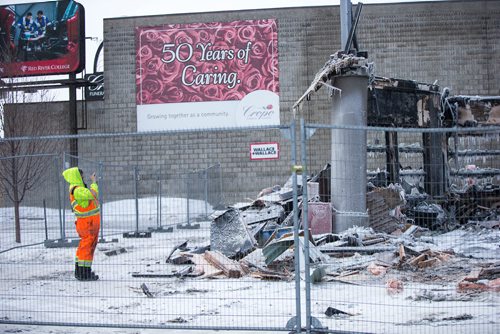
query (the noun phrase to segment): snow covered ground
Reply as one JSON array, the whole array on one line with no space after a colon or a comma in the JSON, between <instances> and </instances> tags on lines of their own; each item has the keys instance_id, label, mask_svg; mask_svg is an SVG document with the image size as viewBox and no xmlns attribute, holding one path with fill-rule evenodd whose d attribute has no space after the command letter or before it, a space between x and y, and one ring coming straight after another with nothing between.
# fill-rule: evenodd
<instances>
[{"instance_id":1,"label":"snow covered ground","mask_svg":"<svg viewBox=\"0 0 500 334\"><path fill-rule=\"evenodd\" d=\"M105 234L119 239L117 243L100 243L96 252L94 269L102 278L97 282L79 282L73 278L74 248L47 249L41 244L9 250L0 254L0 321L63 323L71 327L24 326L0 324L0 331L7 333L128 333L155 334L163 331L146 328L152 326L165 326L181 328L258 327L268 329L283 329L288 320L295 315L295 281L266 281L248 276L238 279L218 278L214 279L165 277L147 278L132 277L132 273L169 274L181 270L186 266L166 264L165 259L175 245L187 240L190 247L206 245L210 240L210 221L200 221L200 229L195 230L174 228L174 233L153 233L151 238L131 239L116 233L134 230L135 213L132 201L108 202L104 210ZM500 293L490 292L463 294L456 291L457 282L470 271L477 258L487 256L492 263L499 258L500 231L466 231L460 230L432 238L427 244L420 243L415 246L439 249L454 249L458 256L443 265L418 272L389 270L385 276L376 277L363 271L339 281L323 282L311 286L311 308L313 316L329 329L377 333L500 333ZM185 222L185 199L166 199L162 200L163 225L175 226ZM44 225L42 221L23 219L23 245L41 242L45 239ZM12 210L1 209L0 252L14 246L13 221L6 218ZM327 265L329 270L351 267L372 261L374 257L357 255L349 258L330 258ZM155 198L140 199L140 212L153 214L141 216L141 227L156 226ZM388 294L386 283L389 278L397 278L405 284L403 291L396 294ZM73 327L87 323L95 325L137 326L145 329L102 328ZM39 208L22 208L22 217L40 217ZM351 314L327 317L324 312L329 306ZM204 215L205 203L194 201L190 207L197 208L199 215ZM123 247L127 252L107 257L103 252ZM51 224L51 234L57 237L59 230L58 224ZM301 294L303 314L305 310L305 293L302 287ZM178 333L210 333L210 331L182 331ZM148 288L150 298L144 293L143 284ZM71 213L67 212L67 221L72 222ZM58 212L50 212L50 217L57 217ZM67 233L73 233L69 223Z\"/></svg>"}]
</instances>

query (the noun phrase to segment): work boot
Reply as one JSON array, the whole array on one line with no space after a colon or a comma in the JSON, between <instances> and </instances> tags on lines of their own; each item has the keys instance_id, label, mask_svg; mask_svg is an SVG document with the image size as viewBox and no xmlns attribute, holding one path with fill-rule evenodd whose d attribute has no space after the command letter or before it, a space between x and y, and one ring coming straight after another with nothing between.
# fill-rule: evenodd
<instances>
[{"instance_id":1,"label":"work boot","mask_svg":"<svg viewBox=\"0 0 500 334\"><path fill-rule=\"evenodd\" d=\"M76 264L75 267L75 278L80 281L85 280L85 267L81 266L80 266Z\"/></svg>"},{"instance_id":2,"label":"work boot","mask_svg":"<svg viewBox=\"0 0 500 334\"><path fill-rule=\"evenodd\" d=\"M78 266L78 263L75 263L75 277L77 280L81 280L82 276L82 267Z\"/></svg>"},{"instance_id":3,"label":"work boot","mask_svg":"<svg viewBox=\"0 0 500 334\"><path fill-rule=\"evenodd\" d=\"M83 274L81 280L84 281L95 281L99 279L99 276L95 274L95 273L91 271L91 267L82 267L83 269Z\"/></svg>"}]
</instances>

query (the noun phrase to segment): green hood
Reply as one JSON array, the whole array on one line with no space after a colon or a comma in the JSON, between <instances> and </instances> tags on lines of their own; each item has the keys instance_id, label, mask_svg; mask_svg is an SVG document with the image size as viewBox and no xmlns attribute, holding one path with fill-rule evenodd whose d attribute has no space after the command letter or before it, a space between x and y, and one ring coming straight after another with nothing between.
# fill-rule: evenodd
<instances>
[{"instance_id":1,"label":"green hood","mask_svg":"<svg viewBox=\"0 0 500 334\"><path fill-rule=\"evenodd\" d=\"M66 169L62 174L64 178L70 185L71 186L84 186L84 182L83 181L80 173L78 167L71 167L73 168Z\"/></svg>"}]
</instances>

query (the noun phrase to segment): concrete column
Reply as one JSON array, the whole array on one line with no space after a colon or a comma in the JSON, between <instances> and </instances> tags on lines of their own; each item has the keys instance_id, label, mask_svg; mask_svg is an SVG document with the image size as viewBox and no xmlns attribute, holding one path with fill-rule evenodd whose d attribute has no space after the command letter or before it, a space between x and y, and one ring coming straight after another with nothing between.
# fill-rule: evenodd
<instances>
[{"instance_id":1,"label":"concrete column","mask_svg":"<svg viewBox=\"0 0 500 334\"><path fill-rule=\"evenodd\" d=\"M338 212L335 217L334 232L341 232L355 225L360 226L368 226L369 221L366 212L367 159L366 150L366 131L360 130L354 130L332 129L331 178L331 200L332 204ZM346 125L367 126L367 97L368 75L364 66L347 70L344 74L334 77L332 81L333 86L341 89L341 93L334 94L332 109L331 124L335 126Z\"/></svg>"}]
</instances>

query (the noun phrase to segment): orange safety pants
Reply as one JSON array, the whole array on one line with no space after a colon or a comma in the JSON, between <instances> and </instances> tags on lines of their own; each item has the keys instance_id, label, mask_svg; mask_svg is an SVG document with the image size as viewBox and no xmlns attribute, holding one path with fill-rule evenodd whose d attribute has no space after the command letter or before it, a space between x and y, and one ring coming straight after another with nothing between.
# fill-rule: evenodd
<instances>
[{"instance_id":1,"label":"orange safety pants","mask_svg":"<svg viewBox=\"0 0 500 334\"><path fill-rule=\"evenodd\" d=\"M93 215L95 216L77 218L76 223L76 229L78 234L81 238L76 253L76 261L79 266L91 267L95 250L97 245L100 226L100 215Z\"/></svg>"}]
</instances>

